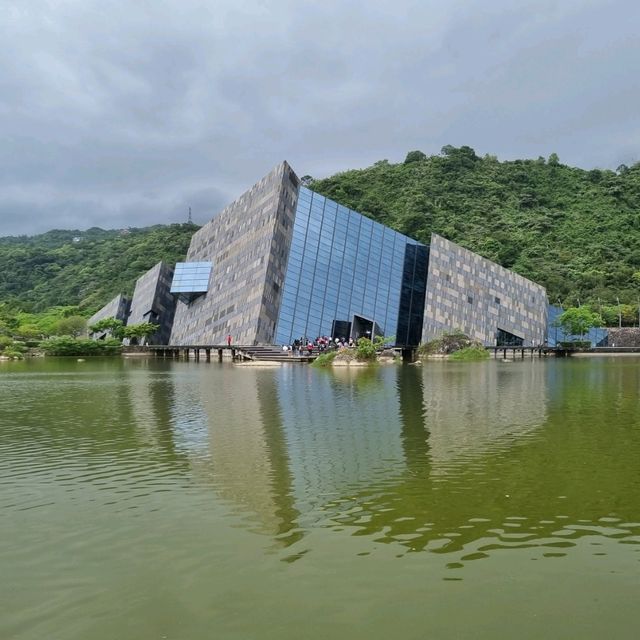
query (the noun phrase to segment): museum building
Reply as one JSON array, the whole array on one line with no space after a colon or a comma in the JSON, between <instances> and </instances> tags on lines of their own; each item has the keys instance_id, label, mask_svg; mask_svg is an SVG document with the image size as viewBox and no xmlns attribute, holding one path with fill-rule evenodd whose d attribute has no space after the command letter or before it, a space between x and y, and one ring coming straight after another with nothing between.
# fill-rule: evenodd
<instances>
[{"instance_id":1,"label":"museum building","mask_svg":"<svg viewBox=\"0 0 640 640\"><path fill-rule=\"evenodd\" d=\"M225 343L228 335L238 345L271 344L290 344L297 338L313 339L322 335L342 338L380 335L394 338L396 346L413 346L457 329L486 345L505 344L532 346L544 344L547 331L547 300L545 288L434 233L427 246L303 186L287 162L283 162L194 234L184 263L176 264L170 290L176 301L169 345L213 345ZM135 292L130 308L137 308ZM149 280L145 290L154 289Z\"/></svg>"}]
</instances>

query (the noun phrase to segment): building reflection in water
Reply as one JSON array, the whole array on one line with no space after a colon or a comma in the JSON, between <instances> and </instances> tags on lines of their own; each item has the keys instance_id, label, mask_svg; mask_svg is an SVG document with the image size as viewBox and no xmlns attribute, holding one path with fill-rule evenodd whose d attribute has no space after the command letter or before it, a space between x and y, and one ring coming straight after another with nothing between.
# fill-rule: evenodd
<instances>
[{"instance_id":1,"label":"building reflection in water","mask_svg":"<svg viewBox=\"0 0 640 640\"><path fill-rule=\"evenodd\" d=\"M493 451L502 446L509 447L521 441L526 435L542 425L546 421L547 407L546 369L537 362L513 363L508 361L474 364L431 363L420 370L422 374L422 396L424 404L424 424L429 433L430 454L434 473L446 472L448 466L460 459L472 459L489 450Z\"/></svg>"},{"instance_id":2,"label":"building reflection in water","mask_svg":"<svg viewBox=\"0 0 640 640\"><path fill-rule=\"evenodd\" d=\"M363 514L353 519L348 513L353 507L360 513L363 499L371 511L370 530L392 527L394 517L403 519L402 532L418 525L420 504L429 512L437 486L429 479L457 461L474 458L497 442L509 442L544 421L544 385L539 368L503 373L494 366L490 368L391 367L362 370L317 371L307 367L283 367L274 369L188 366L180 365L173 367L172 414L175 450L188 455L196 478L212 484L220 497L244 515L253 530L270 534L287 545L297 541L307 527L358 524ZM522 407L533 408L523 421Z\"/></svg>"},{"instance_id":3,"label":"building reflection in water","mask_svg":"<svg viewBox=\"0 0 640 640\"><path fill-rule=\"evenodd\" d=\"M404 463L398 416L398 397L394 386L388 384L383 370L367 370L326 372L310 369L284 368L278 376L278 398L290 457L295 497L308 518L316 518L321 515L316 509L330 500L341 499L364 486L383 484L401 473Z\"/></svg>"},{"instance_id":4,"label":"building reflection in water","mask_svg":"<svg viewBox=\"0 0 640 640\"><path fill-rule=\"evenodd\" d=\"M282 546L291 545L301 537L297 523L298 513L294 505L289 457L284 435L280 406L277 400L277 383L272 370L260 370L222 366L205 367L198 365L185 366L178 364L174 369L176 382L175 386L176 443L179 448L189 451L195 478L212 486L223 501L243 517L250 529L273 536Z\"/></svg>"},{"instance_id":5,"label":"building reflection in water","mask_svg":"<svg viewBox=\"0 0 640 640\"><path fill-rule=\"evenodd\" d=\"M576 520L602 515L600 505L572 479L576 500L557 503L556 497L566 492L567 477L577 476L549 461L549 438L558 438L551 446L559 461L572 457L564 443L572 438L560 430L566 419L561 409L572 397L559 398L554 389L558 364L533 361L506 363L492 361L472 364L434 363L425 366L381 367L369 370L324 371L305 367L250 368L171 363L173 441L174 450L188 457L195 482L211 486L248 529L270 536L279 547L292 546L313 529L336 529L367 537L372 545L395 542L407 551L464 552L469 557L482 557L494 549L520 545L572 545L570 533L560 541L553 536L563 524L558 518ZM558 423L549 420L551 415L559 412Z\"/></svg>"},{"instance_id":6,"label":"building reflection in water","mask_svg":"<svg viewBox=\"0 0 640 640\"><path fill-rule=\"evenodd\" d=\"M120 374L127 392L126 396L131 412L131 419L136 428L136 436L139 443L162 452L168 461L173 460L183 469L187 458L183 453L184 449L176 440L189 430L176 417L180 396L176 392L176 379L170 370L162 363L152 360L140 362L134 360L127 363Z\"/></svg>"}]
</instances>

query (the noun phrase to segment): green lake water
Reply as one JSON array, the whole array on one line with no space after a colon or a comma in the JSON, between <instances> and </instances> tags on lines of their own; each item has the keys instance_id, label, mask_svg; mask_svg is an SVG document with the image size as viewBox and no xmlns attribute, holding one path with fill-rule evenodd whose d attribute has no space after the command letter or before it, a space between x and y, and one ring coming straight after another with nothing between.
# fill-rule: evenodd
<instances>
[{"instance_id":1,"label":"green lake water","mask_svg":"<svg viewBox=\"0 0 640 640\"><path fill-rule=\"evenodd\" d=\"M387 366L369 370L327 371L300 365L262 368L138 359L54 359L0 364L0 640L223 639L638 638L640 626L640 359L632 356L472 363L433 362L423 366Z\"/></svg>"}]
</instances>

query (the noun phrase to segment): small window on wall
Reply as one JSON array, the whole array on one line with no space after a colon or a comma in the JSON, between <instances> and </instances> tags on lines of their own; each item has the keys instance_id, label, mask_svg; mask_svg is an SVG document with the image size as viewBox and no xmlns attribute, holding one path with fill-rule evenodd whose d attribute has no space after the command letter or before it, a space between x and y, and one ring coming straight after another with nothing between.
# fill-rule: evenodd
<instances>
[{"instance_id":1,"label":"small window on wall","mask_svg":"<svg viewBox=\"0 0 640 640\"><path fill-rule=\"evenodd\" d=\"M495 304L500 305L501 303L501 299L498 297L496 297L494 298Z\"/></svg>"},{"instance_id":2,"label":"small window on wall","mask_svg":"<svg viewBox=\"0 0 640 640\"><path fill-rule=\"evenodd\" d=\"M474 300L472 296L467 296L467 300L469 304L473 304L473 302Z\"/></svg>"}]
</instances>

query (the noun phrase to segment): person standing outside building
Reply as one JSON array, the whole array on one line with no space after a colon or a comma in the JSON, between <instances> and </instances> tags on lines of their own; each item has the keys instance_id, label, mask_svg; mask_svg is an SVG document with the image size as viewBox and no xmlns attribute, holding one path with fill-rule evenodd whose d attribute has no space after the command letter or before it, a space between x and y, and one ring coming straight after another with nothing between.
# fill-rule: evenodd
<instances>
[{"instance_id":1,"label":"person standing outside building","mask_svg":"<svg viewBox=\"0 0 640 640\"><path fill-rule=\"evenodd\" d=\"M229 335L227 337L227 344L230 348L232 341L232 337L233 336Z\"/></svg>"}]
</instances>

